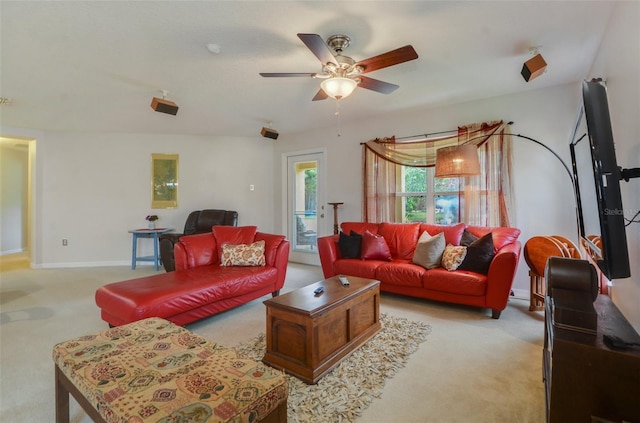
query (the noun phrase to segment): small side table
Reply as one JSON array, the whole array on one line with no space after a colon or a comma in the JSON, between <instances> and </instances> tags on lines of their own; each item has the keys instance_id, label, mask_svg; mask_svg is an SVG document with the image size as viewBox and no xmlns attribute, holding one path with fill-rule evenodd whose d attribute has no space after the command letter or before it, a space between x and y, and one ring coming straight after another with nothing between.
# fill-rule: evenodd
<instances>
[{"instance_id":1,"label":"small side table","mask_svg":"<svg viewBox=\"0 0 640 423\"><path fill-rule=\"evenodd\" d=\"M141 229L129 230L128 232L133 234L132 245L132 262L131 267L134 271L136 267L136 262L141 261L150 261L154 263L154 269L159 271L159 265L160 261L159 254L159 235L172 231L172 228L159 228L157 229ZM149 256L137 257L137 250L138 238L152 238L154 243L154 252L153 256Z\"/></svg>"}]
</instances>

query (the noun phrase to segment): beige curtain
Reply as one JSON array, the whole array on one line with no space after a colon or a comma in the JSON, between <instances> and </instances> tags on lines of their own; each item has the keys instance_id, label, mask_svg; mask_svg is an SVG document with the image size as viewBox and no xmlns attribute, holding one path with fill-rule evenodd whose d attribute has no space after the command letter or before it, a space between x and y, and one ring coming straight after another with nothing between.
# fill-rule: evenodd
<instances>
[{"instance_id":1,"label":"beige curtain","mask_svg":"<svg viewBox=\"0 0 640 423\"><path fill-rule=\"evenodd\" d=\"M506 125L502 120L487 123L467 125L459 128L458 133L450 136L407 142L398 142L394 137L370 140L363 144L363 215L364 221L371 222L396 221L398 207L396 182L400 174L400 166L431 167L435 165L436 152L439 148L461 144L471 143L484 150L486 145L491 145L489 159L481 158L481 166L484 162L483 174L475 178L483 180L485 171L496 172L500 175L504 173L502 166L507 166L508 180L510 182L510 160L503 160L498 157L504 149L510 151L510 138L507 142L504 132ZM473 182L474 189L470 190L474 207L489 203L483 199L482 191L487 189L479 182ZM492 193L483 197L494 197L503 202L504 206L497 207L499 211L506 214L505 218L500 217L499 220L509 221L508 216L511 208L506 201L511 199L511 195L500 195ZM492 201L490 211L485 210L474 214L481 216L494 213L495 208ZM481 224L472 214L463 218L474 219L469 224ZM492 138L502 138L504 142L496 143L490 142ZM492 187L496 184L495 177L491 177ZM496 170L495 163L499 163L500 168ZM500 153L494 151L497 145ZM467 209L466 201L463 210ZM499 186L505 186L503 181Z\"/></svg>"},{"instance_id":2,"label":"beige curtain","mask_svg":"<svg viewBox=\"0 0 640 423\"><path fill-rule=\"evenodd\" d=\"M512 159L511 136L502 131L496 132L491 130L487 124L473 124L458 128L458 133L460 144L464 144L474 137L479 137L478 132L491 134L478 148L478 153L481 169L480 175L465 178L464 189L464 204L461 220L470 225L489 226L512 226L514 213L512 201L513 197L511 184L512 176Z\"/></svg>"}]
</instances>

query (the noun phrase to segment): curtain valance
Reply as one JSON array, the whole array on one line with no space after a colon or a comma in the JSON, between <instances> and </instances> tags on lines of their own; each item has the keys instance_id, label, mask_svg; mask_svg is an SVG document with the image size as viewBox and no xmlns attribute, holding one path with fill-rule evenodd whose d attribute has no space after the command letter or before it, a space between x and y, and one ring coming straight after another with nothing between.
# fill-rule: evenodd
<instances>
[{"instance_id":1,"label":"curtain valance","mask_svg":"<svg viewBox=\"0 0 640 423\"><path fill-rule=\"evenodd\" d=\"M399 165L417 167L431 167L435 165L436 151L440 148L461 144L465 144L470 143L479 146L486 142L491 136L502 131L507 125L502 120L483 123L480 127L475 126L471 129L465 126L459 127L458 132L451 136L439 137L435 139L427 139L419 141L401 142L397 142L396 137L380 138L373 139L364 143L365 148L377 156L383 159Z\"/></svg>"}]
</instances>

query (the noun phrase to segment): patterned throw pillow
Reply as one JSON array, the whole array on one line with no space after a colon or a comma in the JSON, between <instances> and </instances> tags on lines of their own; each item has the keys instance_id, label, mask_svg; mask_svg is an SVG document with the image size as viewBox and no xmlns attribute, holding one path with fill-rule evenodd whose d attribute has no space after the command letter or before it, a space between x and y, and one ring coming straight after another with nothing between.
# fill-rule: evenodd
<instances>
[{"instance_id":1,"label":"patterned throw pillow","mask_svg":"<svg viewBox=\"0 0 640 423\"><path fill-rule=\"evenodd\" d=\"M467 247L461 246L455 246L448 244L445 249L442 258L442 265L445 269L449 271L453 271L457 269L465 258L467 250Z\"/></svg>"},{"instance_id":2,"label":"patterned throw pillow","mask_svg":"<svg viewBox=\"0 0 640 423\"><path fill-rule=\"evenodd\" d=\"M240 244L236 245L226 244L222 245L222 249L221 266L265 266L265 257L264 253L265 249L265 241L261 240L250 244Z\"/></svg>"}]
</instances>

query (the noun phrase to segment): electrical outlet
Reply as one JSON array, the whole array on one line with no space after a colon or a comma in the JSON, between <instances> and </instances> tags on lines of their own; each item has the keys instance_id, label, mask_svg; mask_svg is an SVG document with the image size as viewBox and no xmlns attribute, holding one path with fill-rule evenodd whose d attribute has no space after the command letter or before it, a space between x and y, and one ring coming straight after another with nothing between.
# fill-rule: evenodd
<instances>
[{"instance_id":1,"label":"electrical outlet","mask_svg":"<svg viewBox=\"0 0 640 423\"><path fill-rule=\"evenodd\" d=\"M255 186L252 184L250 184L249 187L250 191L254 191L255 190Z\"/></svg>"},{"instance_id":2,"label":"electrical outlet","mask_svg":"<svg viewBox=\"0 0 640 423\"><path fill-rule=\"evenodd\" d=\"M62 239L62 245L64 246L68 246L68 239L64 238L66 239Z\"/></svg>"}]
</instances>

